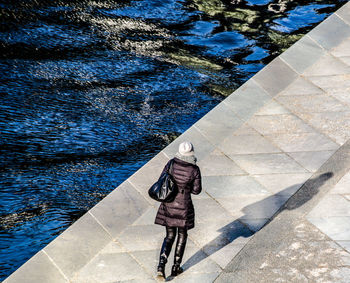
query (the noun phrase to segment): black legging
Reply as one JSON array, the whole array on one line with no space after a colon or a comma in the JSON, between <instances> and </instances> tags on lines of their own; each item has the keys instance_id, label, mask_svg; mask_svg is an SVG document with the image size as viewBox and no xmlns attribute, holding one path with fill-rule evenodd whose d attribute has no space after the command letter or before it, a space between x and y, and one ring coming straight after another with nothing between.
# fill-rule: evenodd
<instances>
[{"instance_id":1,"label":"black legging","mask_svg":"<svg viewBox=\"0 0 350 283\"><path fill-rule=\"evenodd\" d=\"M161 252L161 255L165 255L167 259L169 255L176 236L176 231L178 235L175 251L174 262L174 264L179 264L181 263L185 248L187 239L187 228L171 227L166 226L166 236L164 240Z\"/></svg>"}]
</instances>

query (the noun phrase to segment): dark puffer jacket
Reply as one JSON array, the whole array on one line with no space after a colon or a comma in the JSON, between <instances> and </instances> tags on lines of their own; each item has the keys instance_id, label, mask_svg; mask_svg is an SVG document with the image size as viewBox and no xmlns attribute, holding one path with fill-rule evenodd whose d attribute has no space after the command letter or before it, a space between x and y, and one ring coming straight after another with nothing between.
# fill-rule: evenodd
<instances>
[{"instance_id":1,"label":"dark puffer jacket","mask_svg":"<svg viewBox=\"0 0 350 283\"><path fill-rule=\"evenodd\" d=\"M201 182L201 176L199 167L190 163L181 160L177 158L174 159L172 174L178 187L179 191L174 201L170 203L162 203L159 208L155 221L155 224L172 227L178 227L190 229L194 227L195 213L191 197L191 193L196 195L200 193L202 189ZM170 160L162 171L168 170L170 164Z\"/></svg>"}]
</instances>

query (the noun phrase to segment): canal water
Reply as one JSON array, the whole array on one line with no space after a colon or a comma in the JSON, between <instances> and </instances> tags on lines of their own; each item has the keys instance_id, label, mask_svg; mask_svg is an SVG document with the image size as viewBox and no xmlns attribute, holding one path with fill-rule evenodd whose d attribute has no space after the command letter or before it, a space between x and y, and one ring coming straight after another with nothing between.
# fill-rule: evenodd
<instances>
[{"instance_id":1,"label":"canal water","mask_svg":"<svg viewBox=\"0 0 350 283\"><path fill-rule=\"evenodd\" d=\"M0 280L4 279L53 239L174 139L263 67L346 1L303 0L119 0L2 0L0 4L0 261Z\"/></svg>"}]
</instances>

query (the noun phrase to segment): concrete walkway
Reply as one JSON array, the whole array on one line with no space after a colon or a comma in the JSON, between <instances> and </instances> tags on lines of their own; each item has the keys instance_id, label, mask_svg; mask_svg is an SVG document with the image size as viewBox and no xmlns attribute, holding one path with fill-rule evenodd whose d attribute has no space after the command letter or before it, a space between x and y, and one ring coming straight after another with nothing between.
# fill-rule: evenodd
<instances>
[{"instance_id":1,"label":"concrete walkway","mask_svg":"<svg viewBox=\"0 0 350 283\"><path fill-rule=\"evenodd\" d=\"M350 231L350 203L348 199L350 191L349 181L350 177L350 141L348 141L323 165L281 209L279 214L270 223L257 233L253 238L226 267L214 282L322 282L350 282L350 251L349 247Z\"/></svg>"},{"instance_id":2,"label":"concrete walkway","mask_svg":"<svg viewBox=\"0 0 350 283\"><path fill-rule=\"evenodd\" d=\"M183 265L185 272L177 278L168 278L176 282L304 282L350 282L350 276L350 221L349 173L350 159L347 155L347 142L350 137L350 2L343 7L273 61L172 143L46 247L8 278L5 282L85 282L155 282L155 272L160 248L164 235L164 228L153 224L158 205L148 197L147 190L158 177L164 165L175 153L180 142L188 139L194 143L203 177L203 193L193 197L196 211L196 228L190 231ZM294 268L290 260L294 255L298 260ZM291 257L287 256L289 251L295 252ZM303 268L303 263L307 263L309 268ZM324 281L318 281L316 274ZM306 254L307 249L314 251Z\"/></svg>"}]
</instances>

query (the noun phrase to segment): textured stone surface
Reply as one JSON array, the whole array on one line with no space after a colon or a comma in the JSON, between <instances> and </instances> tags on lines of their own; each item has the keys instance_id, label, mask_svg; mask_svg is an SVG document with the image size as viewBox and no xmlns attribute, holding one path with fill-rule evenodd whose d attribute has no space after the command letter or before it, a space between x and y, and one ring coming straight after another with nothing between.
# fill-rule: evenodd
<instances>
[{"instance_id":1,"label":"textured stone surface","mask_svg":"<svg viewBox=\"0 0 350 283\"><path fill-rule=\"evenodd\" d=\"M44 252L42 250L38 253L27 262L18 270L12 274L12 276L6 279L3 283L18 283L22 282L31 283L45 282L60 283L68 283L68 281Z\"/></svg>"},{"instance_id":2,"label":"textured stone surface","mask_svg":"<svg viewBox=\"0 0 350 283\"><path fill-rule=\"evenodd\" d=\"M133 252L134 251L152 250L159 245L164 237L164 227L157 225L136 225L127 227L116 239L123 246L129 251Z\"/></svg>"},{"instance_id":3,"label":"textured stone surface","mask_svg":"<svg viewBox=\"0 0 350 283\"><path fill-rule=\"evenodd\" d=\"M339 149L339 145L327 137L321 134L315 133L309 133L287 134L282 134L268 135L267 137L275 144L285 152L302 152L323 151L327 151Z\"/></svg>"},{"instance_id":4,"label":"textured stone surface","mask_svg":"<svg viewBox=\"0 0 350 283\"><path fill-rule=\"evenodd\" d=\"M239 154L243 154L266 153L274 153L281 152L281 150L273 145L265 138L258 134L252 135L241 135L239 136L235 135L231 135L218 145L219 149L226 155Z\"/></svg>"},{"instance_id":5,"label":"textured stone surface","mask_svg":"<svg viewBox=\"0 0 350 283\"><path fill-rule=\"evenodd\" d=\"M327 50L330 50L335 47L342 43L346 38L350 37L350 26L341 19L335 14L324 21L310 32L308 35L324 48Z\"/></svg>"},{"instance_id":6,"label":"textured stone surface","mask_svg":"<svg viewBox=\"0 0 350 283\"><path fill-rule=\"evenodd\" d=\"M198 160L200 160L204 158L213 151L215 147L195 126L193 126L169 145L162 151L169 157L173 157L176 153L178 150L179 144L184 141L188 141L188 140L192 142L194 146Z\"/></svg>"},{"instance_id":7,"label":"textured stone surface","mask_svg":"<svg viewBox=\"0 0 350 283\"><path fill-rule=\"evenodd\" d=\"M315 63L319 58L325 54L324 50L308 36L303 36L298 42L293 45L283 53L280 57L287 63L295 70L301 75L307 68Z\"/></svg>"},{"instance_id":8,"label":"textured stone surface","mask_svg":"<svg viewBox=\"0 0 350 283\"><path fill-rule=\"evenodd\" d=\"M291 96L315 95L324 94L324 91L319 87L308 80L304 77L298 77L295 81L282 92L278 95L281 96L286 96L293 95Z\"/></svg>"},{"instance_id":9,"label":"textured stone surface","mask_svg":"<svg viewBox=\"0 0 350 283\"><path fill-rule=\"evenodd\" d=\"M244 122L238 118L234 113L232 109L226 104L222 103L217 106L204 117L197 122L195 126L212 144L217 144L233 131L239 128Z\"/></svg>"},{"instance_id":10,"label":"textured stone surface","mask_svg":"<svg viewBox=\"0 0 350 283\"><path fill-rule=\"evenodd\" d=\"M102 227L91 215L90 213L87 213L47 246L43 250L48 254L67 277L70 278L81 268L86 264L108 243L112 240L111 236Z\"/></svg>"},{"instance_id":11,"label":"textured stone surface","mask_svg":"<svg viewBox=\"0 0 350 283\"><path fill-rule=\"evenodd\" d=\"M231 159L224 155L220 153L218 154L212 154L203 159L199 161L198 165L200 166L202 176L217 176L238 175L243 175L247 174L247 173L234 163Z\"/></svg>"},{"instance_id":12,"label":"textured stone surface","mask_svg":"<svg viewBox=\"0 0 350 283\"><path fill-rule=\"evenodd\" d=\"M331 157L334 152L335 151L314 151L310 152L291 152L287 154L290 156L303 167L309 171L311 172L315 172Z\"/></svg>"},{"instance_id":13,"label":"textured stone surface","mask_svg":"<svg viewBox=\"0 0 350 283\"><path fill-rule=\"evenodd\" d=\"M328 54L326 55L325 55L318 61L304 72L304 75L309 76L329 76L346 74L350 73L350 67L342 62L342 61Z\"/></svg>"},{"instance_id":14,"label":"textured stone surface","mask_svg":"<svg viewBox=\"0 0 350 283\"><path fill-rule=\"evenodd\" d=\"M283 153L279 154L267 154L245 155L234 155L230 156L238 165L246 171L251 174L268 174L275 173L273 174L288 173L305 173L308 171L302 167L298 164L291 158L287 155Z\"/></svg>"},{"instance_id":15,"label":"textured stone surface","mask_svg":"<svg viewBox=\"0 0 350 283\"><path fill-rule=\"evenodd\" d=\"M196 216L196 223L205 223L209 221L215 221L217 218L219 214L221 219L222 220L231 220L232 216L216 201L212 198L207 198L209 199L194 199L193 202L195 208Z\"/></svg>"},{"instance_id":16,"label":"textured stone surface","mask_svg":"<svg viewBox=\"0 0 350 283\"><path fill-rule=\"evenodd\" d=\"M144 213L149 205L144 197L129 183L125 182L110 194L98 204L89 211L103 226L110 234L112 237L116 237L120 232L133 222Z\"/></svg>"},{"instance_id":17,"label":"textured stone surface","mask_svg":"<svg viewBox=\"0 0 350 283\"><path fill-rule=\"evenodd\" d=\"M346 194L350 194L350 173L348 173L342 178L332 190L331 193L334 194L342 194L342 195Z\"/></svg>"},{"instance_id":18,"label":"textured stone surface","mask_svg":"<svg viewBox=\"0 0 350 283\"><path fill-rule=\"evenodd\" d=\"M342 75L324 76L312 76L308 77L308 80L322 89L327 91L332 90L330 91L338 90L342 90L346 89L350 87L350 74L340 74Z\"/></svg>"},{"instance_id":19,"label":"textured stone surface","mask_svg":"<svg viewBox=\"0 0 350 283\"><path fill-rule=\"evenodd\" d=\"M78 275L73 278L72 282L100 283L116 282L118 281L135 280L135 282L148 282L146 281L154 282L152 276L147 274L143 268L127 253L100 253L81 270L80 270Z\"/></svg>"},{"instance_id":20,"label":"textured stone surface","mask_svg":"<svg viewBox=\"0 0 350 283\"><path fill-rule=\"evenodd\" d=\"M297 174L280 174L258 175L254 175L253 177L267 189L270 193L283 195L287 195L292 196L305 182L305 181L311 177L311 173L301 173Z\"/></svg>"},{"instance_id":21,"label":"textured stone surface","mask_svg":"<svg viewBox=\"0 0 350 283\"><path fill-rule=\"evenodd\" d=\"M350 25L350 4L348 3L344 5L337 11L336 10L336 15L337 15L347 23Z\"/></svg>"},{"instance_id":22,"label":"textured stone surface","mask_svg":"<svg viewBox=\"0 0 350 283\"><path fill-rule=\"evenodd\" d=\"M284 107L280 104L274 100L272 100L269 102L260 109L255 115L274 115L289 114L289 111Z\"/></svg>"},{"instance_id":23,"label":"textured stone surface","mask_svg":"<svg viewBox=\"0 0 350 283\"><path fill-rule=\"evenodd\" d=\"M261 185L257 182L252 177L248 176L211 176L203 179L203 185L206 189L207 193L212 197L216 199L221 198L232 197L230 198L238 197L242 195L265 195L269 192Z\"/></svg>"},{"instance_id":24,"label":"textured stone surface","mask_svg":"<svg viewBox=\"0 0 350 283\"><path fill-rule=\"evenodd\" d=\"M311 125L318 130L331 138L336 142L341 145L345 143L350 137L350 111L344 112L333 112L311 113L304 113L300 114L300 117Z\"/></svg>"},{"instance_id":25,"label":"textured stone surface","mask_svg":"<svg viewBox=\"0 0 350 283\"><path fill-rule=\"evenodd\" d=\"M254 80L265 90L272 96L275 96L289 85L298 77L297 73L293 70L284 62L280 58L276 58L263 69L254 76Z\"/></svg>"},{"instance_id":26,"label":"textured stone surface","mask_svg":"<svg viewBox=\"0 0 350 283\"><path fill-rule=\"evenodd\" d=\"M289 133L295 134L296 133L300 133L313 132L313 129L300 119L293 115L289 115L276 115L258 116L254 116L249 120L248 124L253 128L260 133L264 135L272 134Z\"/></svg>"},{"instance_id":27,"label":"textured stone surface","mask_svg":"<svg viewBox=\"0 0 350 283\"><path fill-rule=\"evenodd\" d=\"M286 106L289 110L295 113L312 112L331 112L346 111L348 110L348 106L342 103L336 99L331 96L325 95L318 95L312 96L306 95L302 96L298 95L299 96L281 96L277 98L279 102Z\"/></svg>"},{"instance_id":28,"label":"textured stone surface","mask_svg":"<svg viewBox=\"0 0 350 283\"><path fill-rule=\"evenodd\" d=\"M266 103L270 101L272 97L260 86L253 80L249 80L231 95L224 100L223 103L229 106L241 119L241 120L245 121L258 110Z\"/></svg>"}]
</instances>

